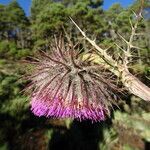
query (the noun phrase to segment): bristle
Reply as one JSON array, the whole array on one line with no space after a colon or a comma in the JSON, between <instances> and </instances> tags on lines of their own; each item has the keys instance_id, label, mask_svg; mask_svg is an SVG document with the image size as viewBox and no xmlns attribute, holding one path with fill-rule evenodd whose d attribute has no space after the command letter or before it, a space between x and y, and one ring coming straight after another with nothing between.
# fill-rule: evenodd
<instances>
[{"instance_id":1,"label":"bristle","mask_svg":"<svg viewBox=\"0 0 150 150\"><path fill-rule=\"evenodd\" d=\"M111 102L114 98L114 91L118 89L111 79L112 74L104 70L103 65L97 65L93 64L89 58L82 61L79 52L74 48L77 47L72 45L67 47L70 43L65 45L65 43L61 37L58 41L55 37L55 46L51 46L51 54L41 51L39 57L40 58L34 58L31 61L31 65L33 64L34 69L31 73L27 75L27 79L31 81L30 85L27 89L31 90L31 109L35 115L40 116L52 117L57 118L74 118L80 120L84 120L89 119L93 121L97 121L104 120L109 112L109 107L111 104ZM85 55L82 52L81 55ZM57 53L57 58L55 57Z\"/></svg>"}]
</instances>

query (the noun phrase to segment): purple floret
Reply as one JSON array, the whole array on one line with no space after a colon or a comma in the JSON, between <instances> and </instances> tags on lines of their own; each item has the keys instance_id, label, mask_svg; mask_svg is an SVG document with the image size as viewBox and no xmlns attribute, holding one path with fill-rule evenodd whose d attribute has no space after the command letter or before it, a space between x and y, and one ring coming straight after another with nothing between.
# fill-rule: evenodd
<instances>
[{"instance_id":1,"label":"purple floret","mask_svg":"<svg viewBox=\"0 0 150 150\"><path fill-rule=\"evenodd\" d=\"M32 111L35 115L40 117L41 116L51 117L58 118L73 118L77 119L81 121L81 120L85 120L89 119L93 121L98 121L105 120L105 115L103 114L107 111L99 105L98 105L95 107L91 105L83 104L79 106L79 105L74 103L66 104L62 102L64 101L57 99L59 98L52 100L46 99L42 99L42 100L35 97L34 97L31 102L31 109Z\"/></svg>"}]
</instances>

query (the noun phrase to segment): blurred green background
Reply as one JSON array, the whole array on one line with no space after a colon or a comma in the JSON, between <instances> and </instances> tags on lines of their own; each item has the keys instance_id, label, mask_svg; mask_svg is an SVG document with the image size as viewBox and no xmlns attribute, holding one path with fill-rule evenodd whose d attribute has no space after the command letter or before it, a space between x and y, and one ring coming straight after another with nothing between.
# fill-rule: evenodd
<instances>
[{"instance_id":1,"label":"blurred green background","mask_svg":"<svg viewBox=\"0 0 150 150\"><path fill-rule=\"evenodd\" d=\"M96 38L97 43L103 48L107 48L111 46L109 52L115 59L119 59L118 57L121 52L115 45L114 42L118 43L120 47L125 48L125 43L118 37L117 32L127 39L129 39L131 28L129 21L130 17L134 24L133 10L137 14L141 4L139 0L135 0L132 5L127 8L124 8L120 5L116 3L111 6L108 10L103 10L103 1L101 0L47 0L32 0L31 9L31 15L27 17L24 11L20 6L17 1L13 0L7 5L0 4L0 150L150 150L150 103L141 100L141 99L127 93L118 100L119 108L114 107L110 118L107 118L106 121L95 123L88 121L79 122L79 121L67 119L65 120L54 119L41 117L41 118L35 116L30 112L29 98L21 92L27 84L27 81L22 80L21 77L25 72L24 65L20 61L28 56L36 54L38 50L45 50L49 49L49 44L53 38L53 34L58 35L63 32L63 28L65 28L66 32L71 35L73 40L77 41L82 39L82 36L69 19L70 15L74 20L87 34L92 39ZM146 1L143 10L143 18L139 24L138 31L139 35L134 40L134 44L142 49L138 50L133 49L133 53L134 57L133 61L130 65L130 71L134 74L143 82L149 86L150 84L150 5L149 1ZM83 39L82 45L86 50L90 47Z\"/></svg>"}]
</instances>

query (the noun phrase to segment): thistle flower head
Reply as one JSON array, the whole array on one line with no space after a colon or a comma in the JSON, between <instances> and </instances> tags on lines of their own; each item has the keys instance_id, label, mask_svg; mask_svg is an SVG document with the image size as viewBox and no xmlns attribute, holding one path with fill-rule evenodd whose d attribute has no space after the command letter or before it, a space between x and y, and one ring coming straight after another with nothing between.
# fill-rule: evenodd
<instances>
[{"instance_id":1,"label":"thistle flower head","mask_svg":"<svg viewBox=\"0 0 150 150\"><path fill-rule=\"evenodd\" d=\"M31 82L27 88L27 89L32 90L31 99L31 109L34 114L38 116L42 116L60 118L75 118L81 120L89 119L93 121L97 121L104 120L107 113L109 113L109 106L111 106L115 86L108 77L110 77L110 73L106 71L103 66L98 65L91 63L90 57L83 60L82 57L82 53L76 48L79 46L74 46L67 43L67 45L62 38L58 40L55 40L55 44L51 47L50 53L41 51L39 57L30 59L29 63L34 65L33 67L33 71L29 74L28 78Z\"/></svg>"}]
</instances>

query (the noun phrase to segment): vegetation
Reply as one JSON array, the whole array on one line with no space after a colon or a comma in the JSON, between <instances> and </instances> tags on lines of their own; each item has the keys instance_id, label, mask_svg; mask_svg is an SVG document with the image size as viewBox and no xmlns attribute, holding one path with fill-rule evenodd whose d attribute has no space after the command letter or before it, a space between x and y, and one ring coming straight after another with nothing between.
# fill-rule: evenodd
<instances>
[{"instance_id":1,"label":"vegetation","mask_svg":"<svg viewBox=\"0 0 150 150\"><path fill-rule=\"evenodd\" d=\"M28 18L16 0L12 0L8 5L4 5L0 4L0 123L0 150L28 150L64 149L87 150L94 150L98 149L105 150L144 150L150 148L150 114L148 113L150 110L150 106L149 102L143 101L139 98L128 93L121 95L119 100L117 102L119 108L114 107L114 109L111 113L111 117L98 123L92 123L88 121L79 122L79 121L67 119L65 120L60 120L42 117L40 118L33 115L30 110L30 98L21 92L27 84L27 81L21 78L24 74L26 70L22 60L26 59L30 56L37 55L39 50L51 50L49 47L51 42L54 38L54 34L57 37L61 35L65 37L67 32L73 42L81 42L81 47L86 51L91 48L89 44L83 38L79 31L70 20L70 16L86 34L86 35L92 39L96 39L96 43L104 49L110 48L106 52L111 54L116 61L123 61L120 57L123 52L120 48L124 49L126 46L124 42L119 35L121 35L128 40L131 34L131 25L129 19L135 24L135 17L133 12L138 13L140 4L141 4L139 0L135 1L130 7L124 8L118 4L114 4L106 11L102 10L103 0L56 0L32 0L31 10L31 14ZM150 30L150 16L144 14L145 12L150 10L150 3L145 1L143 10L143 17L138 24L137 33L140 33L133 40L135 46L141 49L132 48L133 61L129 65L130 71L144 83L149 86L150 82L150 38L149 34Z\"/></svg>"}]
</instances>

